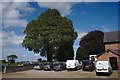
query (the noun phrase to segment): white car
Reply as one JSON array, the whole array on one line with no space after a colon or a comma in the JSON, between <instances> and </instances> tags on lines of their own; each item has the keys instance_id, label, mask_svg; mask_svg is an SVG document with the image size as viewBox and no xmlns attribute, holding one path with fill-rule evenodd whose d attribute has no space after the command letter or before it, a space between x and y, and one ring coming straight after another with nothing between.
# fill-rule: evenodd
<instances>
[{"instance_id":1,"label":"white car","mask_svg":"<svg viewBox=\"0 0 120 80\"><path fill-rule=\"evenodd\" d=\"M34 69L38 70L42 69L39 65L35 65L34 68Z\"/></svg>"},{"instance_id":2,"label":"white car","mask_svg":"<svg viewBox=\"0 0 120 80\"><path fill-rule=\"evenodd\" d=\"M42 65L38 63L39 64L35 64L34 69L39 70L43 69L42 68Z\"/></svg>"},{"instance_id":3,"label":"white car","mask_svg":"<svg viewBox=\"0 0 120 80\"><path fill-rule=\"evenodd\" d=\"M66 65L67 72L68 71L72 69L76 70L80 68L80 65L78 60L67 60Z\"/></svg>"},{"instance_id":4,"label":"white car","mask_svg":"<svg viewBox=\"0 0 120 80\"><path fill-rule=\"evenodd\" d=\"M106 74L111 75L112 71L112 68L109 62L110 61L97 61L96 64L95 69L96 67L96 75L99 75L99 73L108 73Z\"/></svg>"}]
</instances>

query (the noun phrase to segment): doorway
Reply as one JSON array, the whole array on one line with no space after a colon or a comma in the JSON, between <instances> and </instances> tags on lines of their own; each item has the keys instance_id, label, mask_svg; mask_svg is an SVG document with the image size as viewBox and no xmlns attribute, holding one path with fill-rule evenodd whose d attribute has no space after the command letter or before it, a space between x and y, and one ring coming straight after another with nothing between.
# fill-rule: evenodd
<instances>
[{"instance_id":1,"label":"doorway","mask_svg":"<svg viewBox=\"0 0 120 80\"><path fill-rule=\"evenodd\" d=\"M117 57L111 57L109 58L110 62L111 66L112 66L113 70L118 70L118 68Z\"/></svg>"}]
</instances>

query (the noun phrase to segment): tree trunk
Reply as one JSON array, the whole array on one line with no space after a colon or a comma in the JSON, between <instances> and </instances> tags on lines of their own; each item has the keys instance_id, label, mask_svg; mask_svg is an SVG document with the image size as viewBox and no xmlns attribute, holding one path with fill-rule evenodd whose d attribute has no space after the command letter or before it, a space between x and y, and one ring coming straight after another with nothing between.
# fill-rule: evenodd
<instances>
[{"instance_id":1,"label":"tree trunk","mask_svg":"<svg viewBox=\"0 0 120 80\"><path fill-rule=\"evenodd\" d=\"M49 52L47 52L47 61L52 62L52 54Z\"/></svg>"},{"instance_id":2,"label":"tree trunk","mask_svg":"<svg viewBox=\"0 0 120 80\"><path fill-rule=\"evenodd\" d=\"M52 49L49 47L48 46L47 53L47 61L52 62L53 57L52 53Z\"/></svg>"}]
</instances>

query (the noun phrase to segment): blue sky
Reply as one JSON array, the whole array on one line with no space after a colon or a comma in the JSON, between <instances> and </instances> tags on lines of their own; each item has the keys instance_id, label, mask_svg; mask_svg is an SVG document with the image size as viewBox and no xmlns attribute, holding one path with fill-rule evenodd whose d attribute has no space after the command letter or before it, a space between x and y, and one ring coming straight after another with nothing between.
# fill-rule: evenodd
<instances>
[{"instance_id":1,"label":"blue sky","mask_svg":"<svg viewBox=\"0 0 120 80\"><path fill-rule=\"evenodd\" d=\"M11 2L13 3L6 2L2 2L2 30L0 33L1 36L2 34L2 58L5 59L6 59L7 55L14 54L16 54L18 57L17 61L25 61L23 60L35 61L41 56L27 50L21 47L21 43L24 38L25 34L23 34L23 32L26 26L31 20L35 19L42 13L49 8L53 8L58 9L62 16L64 16L72 20L75 31L77 31L78 35L78 37L75 41L74 46L74 51L76 54L76 51L79 46L79 42L81 37L86 34L90 31L95 30L100 30L104 32L113 31L118 30L118 3L114 2L85 2L87 3L79 2L65 2L61 3L45 2ZM44 57L43 59L45 59Z\"/></svg>"}]
</instances>

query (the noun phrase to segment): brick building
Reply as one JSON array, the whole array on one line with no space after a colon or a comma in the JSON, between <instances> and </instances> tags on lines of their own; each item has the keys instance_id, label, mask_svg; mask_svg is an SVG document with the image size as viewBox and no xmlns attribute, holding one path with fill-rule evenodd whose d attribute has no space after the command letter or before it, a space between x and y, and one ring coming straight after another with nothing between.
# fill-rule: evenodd
<instances>
[{"instance_id":1,"label":"brick building","mask_svg":"<svg viewBox=\"0 0 120 80\"><path fill-rule=\"evenodd\" d=\"M96 57L98 57L98 60L106 60L110 61L111 65L112 66L114 70L119 69L120 71L120 38L119 40L120 36L120 31L115 31L111 32L106 32L104 33L104 37L105 51L100 54Z\"/></svg>"}]
</instances>

